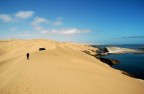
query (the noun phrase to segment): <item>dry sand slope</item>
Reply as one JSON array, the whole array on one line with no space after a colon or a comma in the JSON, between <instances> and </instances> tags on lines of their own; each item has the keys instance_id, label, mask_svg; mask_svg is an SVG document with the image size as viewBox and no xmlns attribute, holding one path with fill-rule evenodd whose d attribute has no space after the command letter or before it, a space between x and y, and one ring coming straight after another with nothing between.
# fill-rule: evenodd
<instances>
[{"instance_id":1,"label":"dry sand slope","mask_svg":"<svg viewBox=\"0 0 144 94\"><path fill-rule=\"evenodd\" d=\"M48 40L38 40L14 40L0 41L0 94L144 94L144 83L141 82L133 78L128 77L122 74L118 71L109 67L109 66L101 62L93 57L80 51L87 50L97 50L91 47L82 45L67 43L62 43L54 41ZM30 60L26 60L25 54L30 51ZM42 51L38 51L38 47L44 47L48 50Z\"/></svg>"}]
</instances>

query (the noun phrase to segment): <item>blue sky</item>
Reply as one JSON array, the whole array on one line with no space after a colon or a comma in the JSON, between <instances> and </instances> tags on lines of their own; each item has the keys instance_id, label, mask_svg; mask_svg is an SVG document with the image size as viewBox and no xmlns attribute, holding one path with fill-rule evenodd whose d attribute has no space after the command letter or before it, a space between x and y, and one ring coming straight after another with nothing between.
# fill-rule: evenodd
<instances>
[{"instance_id":1,"label":"blue sky","mask_svg":"<svg viewBox=\"0 0 144 94\"><path fill-rule=\"evenodd\" d=\"M144 43L144 0L0 0L0 39L12 39L10 38L26 39L45 38L52 39L60 41L75 42L79 42L93 44L139 44Z\"/></svg>"}]
</instances>

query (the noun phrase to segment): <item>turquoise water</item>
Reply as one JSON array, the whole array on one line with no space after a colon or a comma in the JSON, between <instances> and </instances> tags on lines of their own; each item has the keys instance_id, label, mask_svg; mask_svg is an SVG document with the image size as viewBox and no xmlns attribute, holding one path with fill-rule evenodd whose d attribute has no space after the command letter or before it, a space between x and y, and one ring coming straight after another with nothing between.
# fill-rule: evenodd
<instances>
[{"instance_id":1,"label":"turquoise water","mask_svg":"<svg viewBox=\"0 0 144 94\"><path fill-rule=\"evenodd\" d=\"M133 75L138 78L143 79L144 79L144 54L138 54L130 53L127 53L123 54L113 54L105 56L102 56L106 58L119 60L120 63L116 65L114 65L111 67L125 71ZM112 46L122 47L136 49L143 48L144 46L143 44L138 45L138 44L134 45L114 45ZM95 46L98 47L106 47L109 45L102 45L100 46Z\"/></svg>"}]
</instances>

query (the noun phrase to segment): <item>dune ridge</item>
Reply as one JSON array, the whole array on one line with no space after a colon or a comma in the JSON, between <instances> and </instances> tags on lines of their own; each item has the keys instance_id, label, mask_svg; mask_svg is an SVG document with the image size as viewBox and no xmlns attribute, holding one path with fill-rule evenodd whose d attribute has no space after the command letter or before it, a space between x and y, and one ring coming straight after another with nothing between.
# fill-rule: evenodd
<instances>
[{"instance_id":1,"label":"dune ridge","mask_svg":"<svg viewBox=\"0 0 144 94\"><path fill-rule=\"evenodd\" d=\"M96 54L92 51L96 51L97 49L90 46L80 44L72 43L64 43L51 40L41 39L36 39L34 40L6 40L0 41L0 94L144 94L144 83L136 79L123 75L120 71L116 70L101 62L92 56L82 52L86 50L92 54ZM30 54L30 60L26 60L26 54L28 51ZM44 51L39 51L37 50L42 47L47 49Z\"/></svg>"}]
</instances>

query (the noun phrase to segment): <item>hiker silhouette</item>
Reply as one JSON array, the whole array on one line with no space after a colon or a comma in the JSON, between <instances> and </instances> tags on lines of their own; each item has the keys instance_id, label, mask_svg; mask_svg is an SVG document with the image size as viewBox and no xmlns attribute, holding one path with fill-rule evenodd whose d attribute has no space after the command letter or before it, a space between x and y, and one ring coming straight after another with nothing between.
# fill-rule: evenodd
<instances>
[{"instance_id":1,"label":"hiker silhouette","mask_svg":"<svg viewBox=\"0 0 144 94\"><path fill-rule=\"evenodd\" d=\"M29 60L29 56L30 56L28 52L26 55L27 56L27 60Z\"/></svg>"}]
</instances>

